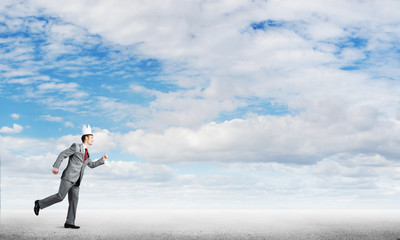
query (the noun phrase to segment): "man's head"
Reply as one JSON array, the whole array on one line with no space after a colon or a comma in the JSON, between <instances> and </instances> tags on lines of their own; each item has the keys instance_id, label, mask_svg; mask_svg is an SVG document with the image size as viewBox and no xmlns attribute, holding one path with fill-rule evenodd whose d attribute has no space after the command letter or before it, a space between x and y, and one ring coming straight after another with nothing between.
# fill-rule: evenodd
<instances>
[{"instance_id":1,"label":"man's head","mask_svg":"<svg viewBox=\"0 0 400 240\"><path fill-rule=\"evenodd\" d=\"M91 146L93 143L93 135L91 134L85 134L87 135L82 135L81 140L82 140L82 144L83 143L87 146Z\"/></svg>"},{"instance_id":2,"label":"man's head","mask_svg":"<svg viewBox=\"0 0 400 240\"><path fill-rule=\"evenodd\" d=\"M93 143L93 136L92 131L90 125L87 126L87 128L84 124L82 130L82 135L81 139L83 143L87 146L91 146Z\"/></svg>"}]
</instances>

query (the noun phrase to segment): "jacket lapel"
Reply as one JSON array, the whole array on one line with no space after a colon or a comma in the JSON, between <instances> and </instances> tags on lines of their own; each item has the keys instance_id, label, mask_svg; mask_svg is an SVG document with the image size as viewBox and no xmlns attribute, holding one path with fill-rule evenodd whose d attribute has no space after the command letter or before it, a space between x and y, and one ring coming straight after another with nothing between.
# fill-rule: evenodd
<instances>
[{"instance_id":1,"label":"jacket lapel","mask_svg":"<svg viewBox=\"0 0 400 240\"><path fill-rule=\"evenodd\" d=\"M82 155L81 154L82 158L81 156L82 163L84 160L84 155L85 153L84 149L83 144L79 144L80 152Z\"/></svg>"}]
</instances>

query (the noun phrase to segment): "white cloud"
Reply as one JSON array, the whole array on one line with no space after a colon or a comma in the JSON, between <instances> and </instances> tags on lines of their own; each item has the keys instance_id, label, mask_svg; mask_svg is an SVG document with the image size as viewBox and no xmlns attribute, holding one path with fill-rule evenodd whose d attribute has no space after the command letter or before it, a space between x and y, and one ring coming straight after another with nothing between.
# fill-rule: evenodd
<instances>
[{"instance_id":1,"label":"white cloud","mask_svg":"<svg viewBox=\"0 0 400 240\"><path fill-rule=\"evenodd\" d=\"M46 152L50 152L56 154L53 152L54 144L54 139L49 139L45 140L26 137L4 136L0 136L0 140L3 144L2 145L2 150L4 150L15 153L18 155L23 156L39 155ZM13 143L11 144L4 144L6 143Z\"/></svg>"},{"instance_id":2,"label":"white cloud","mask_svg":"<svg viewBox=\"0 0 400 240\"><path fill-rule=\"evenodd\" d=\"M400 189L395 187L398 180L399 164L388 160L378 155L364 155L344 155L331 157L312 165L298 166L276 163L238 163L221 165L206 173L182 174L170 167L164 165L130 162L111 161L95 169L87 169L83 183L81 197L85 199L81 208L97 206L104 208L108 207L125 209L141 207L158 208L207 208L211 207L232 208L294 208L298 207L321 208L327 207L348 208L380 207L376 204L387 203L388 197L394 199L400 193ZM9 194L3 196L4 208L17 207L25 208L27 204L22 202L30 202L32 198L41 198L54 193L59 183L59 176L54 176L51 172L51 165L57 155L39 155L28 158L13 156L14 161L6 161L3 171L3 190ZM18 202L13 202L11 197L19 193L26 197L24 201ZM372 204L368 199L370 195L375 196ZM35 188L35 193L23 187ZM10 191L15 185L20 187ZM103 199L102 203L97 202L99 198ZM386 205L381 207L390 207L395 205ZM29 178L30 174L35 178ZM29 171L23 170L34 169Z\"/></svg>"},{"instance_id":3,"label":"white cloud","mask_svg":"<svg viewBox=\"0 0 400 240\"><path fill-rule=\"evenodd\" d=\"M45 115L41 115L41 118L45 120L45 121L54 122L63 122L65 127L68 127L73 128L74 126L74 124L73 123L69 121L65 121L65 123L64 120L62 117L57 116Z\"/></svg>"},{"instance_id":4,"label":"white cloud","mask_svg":"<svg viewBox=\"0 0 400 240\"><path fill-rule=\"evenodd\" d=\"M115 134L113 134L107 130L105 129L101 129L93 127L94 140L94 144L91 148L92 153L93 152L105 154L111 150L116 148L119 143L117 142L119 142L117 138L115 138Z\"/></svg>"},{"instance_id":5,"label":"white cloud","mask_svg":"<svg viewBox=\"0 0 400 240\"><path fill-rule=\"evenodd\" d=\"M148 95L155 95L159 94L159 92L154 90L151 90L139 85L133 84L131 84L130 87L131 90L136 93L140 93Z\"/></svg>"},{"instance_id":6,"label":"white cloud","mask_svg":"<svg viewBox=\"0 0 400 240\"><path fill-rule=\"evenodd\" d=\"M130 117L135 118L137 115L145 119L148 115L140 105L125 102L121 102L119 99L108 97L100 96L96 98L95 103L90 107L101 110L104 114L108 118L112 119L117 122Z\"/></svg>"},{"instance_id":7,"label":"white cloud","mask_svg":"<svg viewBox=\"0 0 400 240\"><path fill-rule=\"evenodd\" d=\"M16 120L20 118L20 115L15 113L14 113L10 115L12 116L11 117Z\"/></svg>"},{"instance_id":8,"label":"white cloud","mask_svg":"<svg viewBox=\"0 0 400 240\"><path fill-rule=\"evenodd\" d=\"M167 182L171 180L175 177L175 171L171 168L165 165L159 164L153 164L133 162L115 161L108 161L104 167L98 169L96 175L102 176L100 178L114 179L125 180L151 182Z\"/></svg>"},{"instance_id":9,"label":"white cloud","mask_svg":"<svg viewBox=\"0 0 400 240\"><path fill-rule=\"evenodd\" d=\"M83 98L88 96L88 94L80 89L81 87L76 83L70 82L72 83L58 83L56 81L45 83L39 84L37 90L39 90L35 93L42 95L47 93L56 91L61 93L65 93L69 95L66 97L71 97L79 99L79 98Z\"/></svg>"},{"instance_id":10,"label":"white cloud","mask_svg":"<svg viewBox=\"0 0 400 240\"><path fill-rule=\"evenodd\" d=\"M13 124L13 127L12 128L5 126L0 129L0 133L4 133L9 134L19 133L23 131L23 126L17 124Z\"/></svg>"},{"instance_id":11,"label":"white cloud","mask_svg":"<svg viewBox=\"0 0 400 240\"><path fill-rule=\"evenodd\" d=\"M2 165L4 172L7 176L11 172L23 172L27 175L32 175L30 174L36 175L47 174L51 172L52 166L58 155L48 152L44 152L41 154L37 154L28 155L22 154L17 151L10 151L7 149L2 149Z\"/></svg>"},{"instance_id":12,"label":"white cloud","mask_svg":"<svg viewBox=\"0 0 400 240\"><path fill-rule=\"evenodd\" d=\"M74 126L74 124L72 122L66 121L64 124L65 127L69 127L73 128Z\"/></svg>"},{"instance_id":13,"label":"white cloud","mask_svg":"<svg viewBox=\"0 0 400 240\"><path fill-rule=\"evenodd\" d=\"M65 83L59 80L51 79L51 80L28 86L23 89L23 94L15 95L16 100L26 100L35 102L43 106L45 106L51 109L59 109L69 111L77 111L78 108L88 102L88 98L89 94L81 89L79 85L75 83ZM57 93L57 96L54 94Z\"/></svg>"},{"instance_id":14,"label":"white cloud","mask_svg":"<svg viewBox=\"0 0 400 240\"><path fill-rule=\"evenodd\" d=\"M62 117L47 115L43 115L41 116L44 120L52 122L62 122L63 120L63 118Z\"/></svg>"},{"instance_id":15,"label":"white cloud","mask_svg":"<svg viewBox=\"0 0 400 240\"><path fill-rule=\"evenodd\" d=\"M321 101L330 97L340 97L349 105L363 105L367 102L375 107L386 108L381 112L394 115L388 107L398 102L398 97L395 93L400 87L396 84L385 82L376 83L371 76L342 71L338 68L366 59L365 50L377 49L372 46L385 39L389 45L379 44L381 48L390 49L390 40L396 40L393 35L380 33L379 26L388 28L399 19L386 5L398 5L393 0L384 4L340 1L323 4L317 1L310 1L305 4L296 4L277 1L261 1L233 3L222 1L197 3L199 2L160 2L156 4L122 1L111 7L107 1L99 1L95 4L83 1L72 1L68 8L59 8L57 1L48 2L32 1L32 3L45 6L47 11L56 13L76 25L54 26L51 30L61 38L66 30L79 33L80 37L90 37L76 26L87 28L90 33L98 34L114 43L127 45L141 43L136 46L144 58L151 57L162 60L164 75L157 78L192 90L163 93L147 89L137 84L132 84L131 89L138 93L151 95L157 97L147 109L108 97L98 99L98 106L115 119L126 119L137 127L148 127L160 130L169 126L198 127L218 117L221 112L228 112L247 105L245 98L257 97L262 102L273 100L295 109L307 109L309 104L314 101ZM340 49L340 43L354 37L367 39L365 48L359 49L348 47ZM270 27L264 31L251 29L250 23L273 20L282 25L278 27ZM68 35L54 42L65 41ZM111 17L106 19L99 12ZM114 109L115 114L106 109ZM72 106L78 102L69 102ZM244 100L237 101L238 96Z\"/></svg>"},{"instance_id":16,"label":"white cloud","mask_svg":"<svg viewBox=\"0 0 400 240\"><path fill-rule=\"evenodd\" d=\"M172 127L160 133L138 130L121 135L121 148L153 162L189 162L193 161L206 162L286 162L302 164L309 164L320 160L325 156L345 152L378 153L391 158L396 158L398 145L396 138L400 130L399 122L386 119L378 119L378 111L372 107L349 108L334 99L321 103L318 107L318 114L314 115L306 112L297 116L250 116L246 119L236 119L219 123L212 122L204 125L196 130L180 127Z\"/></svg>"},{"instance_id":17,"label":"white cloud","mask_svg":"<svg viewBox=\"0 0 400 240\"><path fill-rule=\"evenodd\" d=\"M376 35L378 25L392 31L391 24L399 19L387 5L395 6L397 2L389 1L383 5L376 2L369 4L357 2L355 8L347 1L323 4L313 1L303 4L296 4L277 1L247 3L215 2L186 2L178 7L173 3L160 2L159 4L135 3L124 1L110 7L108 2L100 1L94 4L82 1L73 1L68 8L59 8L57 1L51 2L31 1L33 7L36 3L44 4L46 11L54 12L70 23L61 26L54 23L47 27L52 43L49 47L55 47L72 38L72 33L76 33L77 42L93 40L83 28L87 28L90 33L97 33L115 43L126 44L140 43L138 47L143 57L155 57L164 61L166 74L158 78L183 86L198 87L194 89L165 93L150 90L136 84L131 85L132 90L157 97L147 109L112 97L99 97L96 104L113 119L125 119L138 128L144 127L161 131L171 126L194 129L204 126L224 112L231 112L250 103L236 98L257 97L260 102L275 101L292 109L304 111L305 115L321 116L325 111L323 106L314 107L312 103L323 103L325 99L336 98L355 109L362 105L380 109L379 117L390 117L395 115L393 108L398 101L398 84L382 81L378 83L367 74L351 73L338 70L341 66L366 58L363 49L345 48L340 50L337 44L351 37L367 38L366 50L372 50L376 46L388 48L395 35L381 33ZM27 92L29 96L51 95L58 90L74 97L60 100L50 97L42 100L56 108L77 107L80 103L78 98L90 96L85 92L79 91L80 86L75 83L64 83L53 80L39 84ZM249 24L270 19L282 23L280 27L270 27L265 31L252 29ZM377 121L363 121L364 127L372 127ZM27 55L31 51L28 47L15 54ZM102 18L98 12L107 13L111 20ZM13 27L19 24L9 22ZM335 117L333 112L328 117ZM372 120L377 116L372 114Z\"/></svg>"},{"instance_id":18,"label":"white cloud","mask_svg":"<svg viewBox=\"0 0 400 240\"><path fill-rule=\"evenodd\" d=\"M225 162L188 168L188 165L167 165L158 163L110 161L96 169L86 169L81 198L85 199L82 208L92 206L111 207L117 203L119 208L153 207L174 208L240 207L244 208L321 207L370 207L387 200L388 196L394 200L400 193L400 189L396 187L400 165L395 161L378 154L333 154L306 165L290 164L283 162L249 162L245 158L235 162ZM12 137L2 137L0 141L15 143L11 145L2 144L2 191L9 193L1 196L5 208L25 208L32 199L44 197L55 192L59 183L59 175L55 176L51 172L51 167L59 153L80 137L68 135L61 138L44 141ZM206 151L213 151L212 146L219 151L210 152L208 156L214 155L221 156L217 138L229 139L236 134L216 129L219 125L215 124L201 130L207 132L209 143L201 148L202 141L197 142L197 153L201 157L206 156ZM95 129L95 143L91 151L95 152L95 146L103 149L105 142L109 143L116 139L122 144L138 144L133 141L126 142L125 136L102 129ZM192 138L186 138L183 133L174 136L182 142L174 142L177 146L190 139L190 144L195 147L194 132L186 131ZM257 128L261 135L265 134L262 128L265 120L259 118L245 124ZM237 148L251 143L246 135L242 135ZM224 122L233 129L246 123L240 121ZM12 197L21 193L25 200L18 202L12 201ZM192 157L186 151L191 149L178 148L182 156ZM152 140L148 137L140 138L144 142L157 139L155 134ZM108 204L97 205L99 196ZM172 151L166 152L164 161L168 161ZM377 196L372 204L367 200L369 196ZM227 143L226 151L232 151L232 143ZM259 144L264 147L271 143L265 140ZM160 151L165 151L165 146L160 145ZM289 136L295 138L296 132ZM65 160L61 169L67 165ZM244 133L236 129L237 134ZM168 147L174 147L171 142ZM29 186L30 191L23 186ZM161 140L153 143L160 144ZM227 159L217 159L222 161ZM187 159L183 162L188 163Z\"/></svg>"},{"instance_id":19,"label":"white cloud","mask_svg":"<svg viewBox=\"0 0 400 240\"><path fill-rule=\"evenodd\" d=\"M63 52L74 52L78 45L65 43L72 39L77 44L99 43L100 39L89 34L97 34L113 43L129 45L139 43L126 54L141 54L140 58L152 57L162 61L163 73L155 79L176 84L186 90L163 93L133 83L129 86L134 92L157 97L149 106L143 107L109 96L97 98L95 105L114 120L130 122L135 126L162 130L169 126L180 126L195 129L224 113L249 105L247 98L257 98L256 104L271 101L297 109L306 109L311 101L320 101L329 96L342 98L350 105L363 105L367 101L377 107L385 107L384 114L393 114L389 108L399 101L396 92L400 88L397 84L382 82L378 84L367 75L344 72L338 68L366 58L364 50L371 51L377 47L390 49L390 41L395 39L394 35L381 33L377 29L381 25L393 32L392 23L398 20L393 11L380 4L353 3L357 8L346 2L328 3L329 9L317 1L311 1L306 4L290 4L278 1L230 2L223 1L211 2L175 2L143 3L124 1L111 5L106 1L99 1L95 4L83 1L71 1L69 8L59 8L59 2L30 1L30 12L38 6L44 7L43 11L57 15L67 22L52 22L43 27L51 42L47 47L62 52L56 53L45 50L45 56L49 63ZM79 84L52 79L28 88L25 95L53 108L76 111L81 102L88 103L91 93L82 91ZM339 48L337 44L353 36L368 39L366 49ZM265 30L253 30L249 24L272 19L283 26L269 28ZM81 57L68 66L80 70L81 62L92 63L94 59ZM35 69L30 75L37 75L38 69L31 64L23 69ZM60 90L63 94L58 99L50 96ZM54 64L63 65L72 61L62 60ZM99 12L106 14L111 19L104 19ZM388 6L398 3L389 1ZM37 26L43 24L38 19ZM24 52L29 53L29 45ZM27 8L18 5L22 10Z\"/></svg>"}]
</instances>

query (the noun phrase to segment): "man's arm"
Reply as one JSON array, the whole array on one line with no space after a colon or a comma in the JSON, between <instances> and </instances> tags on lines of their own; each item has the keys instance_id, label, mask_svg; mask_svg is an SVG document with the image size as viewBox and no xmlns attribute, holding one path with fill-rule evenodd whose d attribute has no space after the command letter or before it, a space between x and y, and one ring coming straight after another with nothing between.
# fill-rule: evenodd
<instances>
[{"instance_id":1,"label":"man's arm","mask_svg":"<svg viewBox=\"0 0 400 240\"><path fill-rule=\"evenodd\" d=\"M59 167L64 159L74 154L75 153L76 145L77 144L73 143L70 148L67 149L60 153L55 162L53 165L53 170L51 171L55 174L58 174L59 170Z\"/></svg>"},{"instance_id":2,"label":"man's arm","mask_svg":"<svg viewBox=\"0 0 400 240\"><path fill-rule=\"evenodd\" d=\"M103 157L94 162L89 159L88 165L90 168L94 168L104 164L106 160L107 162L108 158L107 154L106 154L102 156Z\"/></svg>"}]
</instances>

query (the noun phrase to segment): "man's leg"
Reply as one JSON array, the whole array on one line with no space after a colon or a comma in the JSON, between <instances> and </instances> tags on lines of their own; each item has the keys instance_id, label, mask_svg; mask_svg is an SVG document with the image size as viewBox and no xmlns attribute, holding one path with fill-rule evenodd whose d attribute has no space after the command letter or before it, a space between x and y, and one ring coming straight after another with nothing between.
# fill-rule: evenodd
<instances>
[{"instance_id":1,"label":"man's leg","mask_svg":"<svg viewBox=\"0 0 400 240\"><path fill-rule=\"evenodd\" d=\"M69 206L68 211L66 222L66 223L71 225L75 225L75 221L76 215L77 206L79 198L79 186L74 185L74 186L71 187L68 193Z\"/></svg>"},{"instance_id":2,"label":"man's leg","mask_svg":"<svg viewBox=\"0 0 400 240\"><path fill-rule=\"evenodd\" d=\"M68 192L73 185L73 183L66 180L61 180L59 189L58 193L50 196L44 199L40 200L39 201L39 205L41 209L43 209L50 206L54 204L62 201L65 197Z\"/></svg>"}]
</instances>

